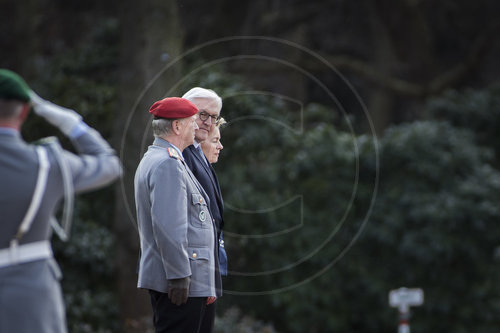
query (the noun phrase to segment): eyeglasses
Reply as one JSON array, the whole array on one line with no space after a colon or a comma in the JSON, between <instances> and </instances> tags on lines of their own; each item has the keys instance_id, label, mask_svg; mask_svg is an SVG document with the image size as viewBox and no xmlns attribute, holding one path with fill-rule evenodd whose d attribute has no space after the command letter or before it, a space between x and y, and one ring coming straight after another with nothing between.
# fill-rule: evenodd
<instances>
[{"instance_id":1,"label":"eyeglasses","mask_svg":"<svg viewBox=\"0 0 500 333\"><path fill-rule=\"evenodd\" d=\"M198 113L199 118L203 121L206 121L210 116L212 123L215 123L219 118L219 117L215 115L211 115L206 112L202 111Z\"/></svg>"}]
</instances>

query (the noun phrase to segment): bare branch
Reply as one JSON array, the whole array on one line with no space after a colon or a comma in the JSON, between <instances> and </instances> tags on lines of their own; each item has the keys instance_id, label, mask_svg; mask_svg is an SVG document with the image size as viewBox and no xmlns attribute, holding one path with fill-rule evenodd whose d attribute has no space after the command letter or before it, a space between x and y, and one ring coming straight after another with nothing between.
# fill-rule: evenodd
<instances>
[{"instance_id":1,"label":"bare branch","mask_svg":"<svg viewBox=\"0 0 500 333\"><path fill-rule=\"evenodd\" d=\"M464 60L450 69L439 74L427 82L423 83L417 83L395 77L390 74L382 72L367 62L362 61L349 56L342 56L322 55L332 66L338 69L346 69L362 76L369 80L398 94L415 97L421 97L438 94L444 90L455 85L464 79L478 66L492 44L496 42L495 36L500 28L500 24L496 24L484 33L478 36ZM311 69L312 64L304 64Z\"/></svg>"}]
</instances>

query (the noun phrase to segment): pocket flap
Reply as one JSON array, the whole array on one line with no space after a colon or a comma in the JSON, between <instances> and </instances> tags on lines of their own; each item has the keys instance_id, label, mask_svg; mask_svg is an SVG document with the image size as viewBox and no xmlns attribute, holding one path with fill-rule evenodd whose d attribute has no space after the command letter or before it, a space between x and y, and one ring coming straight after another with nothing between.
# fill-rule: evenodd
<instances>
[{"instance_id":1,"label":"pocket flap","mask_svg":"<svg viewBox=\"0 0 500 333\"><path fill-rule=\"evenodd\" d=\"M205 205L207 205L205 200L201 194L192 193L192 204L194 205L198 204L207 206Z\"/></svg>"},{"instance_id":2,"label":"pocket flap","mask_svg":"<svg viewBox=\"0 0 500 333\"><path fill-rule=\"evenodd\" d=\"M191 260L210 260L210 250L207 248L188 248L188 253L190 261Z\"/></svg>"}]
</instances>

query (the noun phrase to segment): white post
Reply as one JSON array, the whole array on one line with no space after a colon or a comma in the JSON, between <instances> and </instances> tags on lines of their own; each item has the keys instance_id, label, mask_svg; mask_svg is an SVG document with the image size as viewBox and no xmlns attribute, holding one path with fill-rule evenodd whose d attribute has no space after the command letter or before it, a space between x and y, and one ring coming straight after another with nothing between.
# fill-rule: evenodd
<instances>
[{"instance_id":1,"label":"white post","mask_svg":"<svg viewBox=\"0 0 500 333\"><path fill-rule=\"evenodd\" d=\"M410 333L409 316L410 318L410 306L419 306L423 304L424 299L424 295L422 289L409 289L404 287L402 288L390 291L389 296L389 303L391 307L397 307L399 311L399 316L398 333Z\"/></svg>"},{"instance_id":2,"label":"white post","mask_svg":"<svg viewBox=\"0 0 500 333\"><path fill-rule=\"evenodd\" d=\"M398 333L410 333L409 318L410 314L409 310L403 312L401 308L399 310L399 316Z\"/></svg>"}]
</instances>

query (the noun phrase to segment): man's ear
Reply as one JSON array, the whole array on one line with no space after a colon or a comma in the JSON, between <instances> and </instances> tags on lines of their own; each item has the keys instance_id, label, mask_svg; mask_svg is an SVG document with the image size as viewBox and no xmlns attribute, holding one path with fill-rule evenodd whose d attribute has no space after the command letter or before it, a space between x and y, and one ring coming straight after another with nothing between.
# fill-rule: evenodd
<instances>
[{"instance_id":1,"label":"man's ear","mask_svg":"<svg viewBox=\"0 0 500 333\"><path fill-rule=\"evenodd\" d=\"M172 128L173 132L177 135L179 135L181 131L180 120L176 119L177 120L172 121Z\"/></svg>"},{"instance_id":2,"label":"man's ear","mask_svg":"<svg viewBox=\"0 0 500 333\"><path fill-rule=\"evenodd\" d=\"M21 114L20 112L19 119L23 122L24 122L28 115L31 108L32 107L30 103L25 103L24 105L23 103Z\"/></svg>"}]
</instances>

